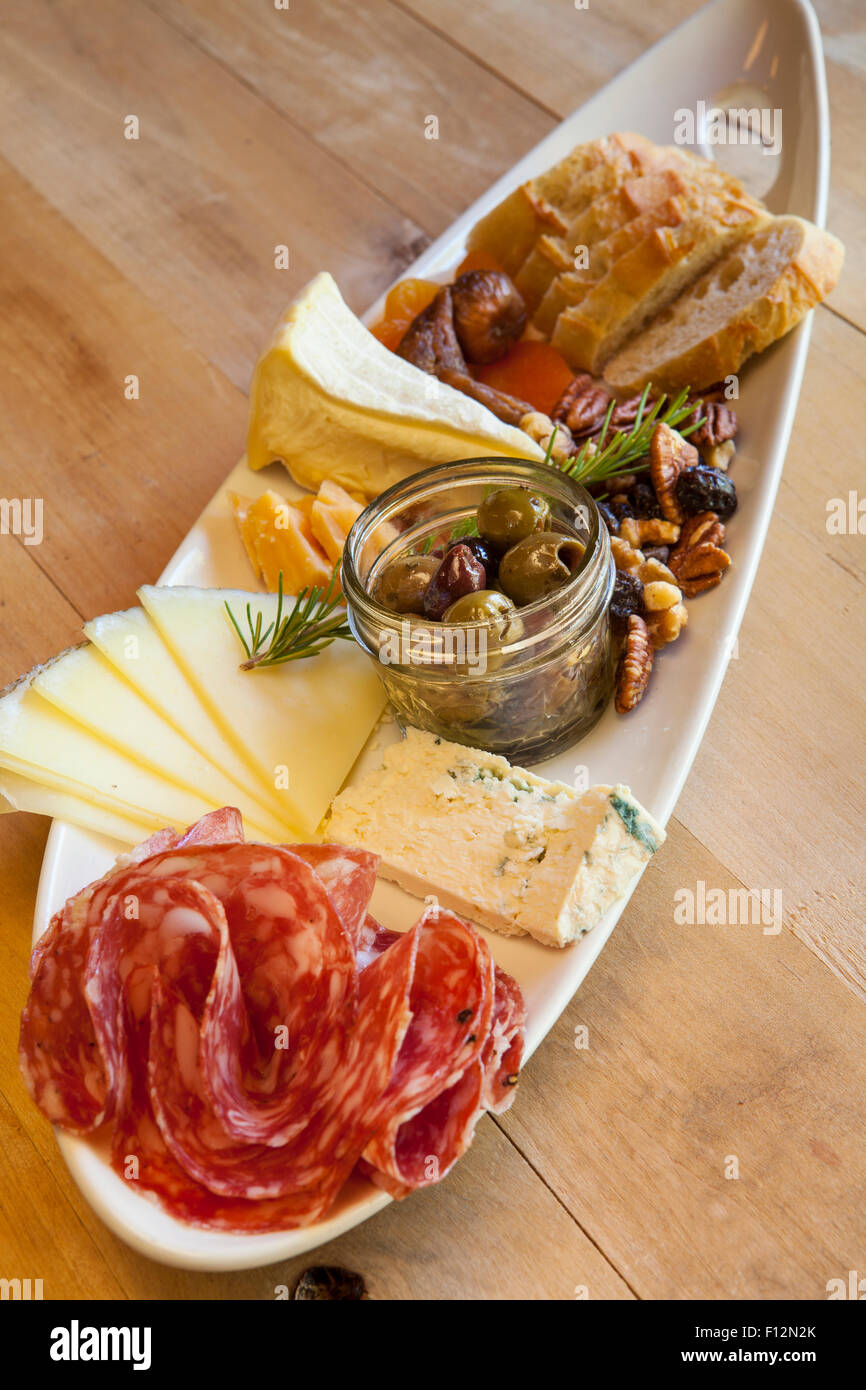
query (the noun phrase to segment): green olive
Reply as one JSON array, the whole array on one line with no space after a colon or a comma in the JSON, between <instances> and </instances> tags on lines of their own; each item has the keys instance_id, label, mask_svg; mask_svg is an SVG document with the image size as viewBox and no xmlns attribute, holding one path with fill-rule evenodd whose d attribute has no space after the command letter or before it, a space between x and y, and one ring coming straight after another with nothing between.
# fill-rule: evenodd
<instances>
[{"instance_id":1,"label":"green olive","mask_svg":"<svg viewBox=\"0 0 866 1390\"><path fill-rule=\"evenodd\" d=\"M453 603L443 616L443 623L452 625L486 623L487 627L480 628L473 639L467 634L467 660L455 666L456 674L480 675L499 669L505 659L500 649L520 639L523 633L522 623L511 600L500 591L488 589L465 595ZM473 640L475 644L470 650L468 643Z\"/></svg>"},{"instance_id":2,"label":"green olive","mask_svg":"<svg viewBox=\"0 0 866 1390\"><path fill-rule=\"evenodd\" d=\"M497 490L488 495L478 507L477 522L480 535L500 554L535 532L542 531L549 521L550 507L546 499L521 487L515 486Z\"/></svg>"},{"instance_id":3,"label":"green olive","mask_svg":"<svg viewBox=\"0 0 866 1390\"><path fill-rule=\"evenodd\" d=\"M550 531L543 531L526 538L511 548L500 562L499 580L503 590L519 607L547 596L567 582L577 567L584 553L583 543L574 538Z\"/></svg>"},{"instance_id":4,"label":"green olive","mask_svg":"<svg viewBox=\"0 0 866 1390\"><path fill-rule=\"evenodd\" d=\"M422 615L424 611L424 597L432 577L442 561L434 556L405 555L390 562L376 579L372 591L372 597L383 606L396 613Z\"/></svg>"},{"instance_id":5,"label":"green olive","mask_svg":"<svg viewBox=\"0 0 866 1390\"><path fill-rule=\"evenodd\" d=\"M446 623L462 623L491 622L501 618L506 614L514 612L514 604L505 594L491 589L485 589L466 594L452 603L443 616L442 621Z\"/></svg>"}]
</instances>

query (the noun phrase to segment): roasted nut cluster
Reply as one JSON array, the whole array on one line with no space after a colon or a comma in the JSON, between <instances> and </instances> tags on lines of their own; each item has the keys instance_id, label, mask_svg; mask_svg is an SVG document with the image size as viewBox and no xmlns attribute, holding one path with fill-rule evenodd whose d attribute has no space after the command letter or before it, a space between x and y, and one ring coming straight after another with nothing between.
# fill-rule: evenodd
<instances>
[{"instance_id":1,"label":"roasted nut cluster","mask_svg":"<svg viewBox=\"0 0 866 1390\"><path fill-rule=\"evenodd\" d=\"M724 473L713 468L690 442L661 422L653 433L647 474L617 480L617 492L598 504L610 532L617 577L611 608L612 621L623 642L617 677L615 707L622 714L634 708L646 692L657 651L675 641L689 622L686 601L719 584L731 558L724 549L725 525L717 510L694 510L705 497L717 500L727 516L736 508L736 490ZM733 440L724 436L733 418L730 411L712 416L713 425L703 442L706 448L732 446Z\"/></svg>"}]
</instances>

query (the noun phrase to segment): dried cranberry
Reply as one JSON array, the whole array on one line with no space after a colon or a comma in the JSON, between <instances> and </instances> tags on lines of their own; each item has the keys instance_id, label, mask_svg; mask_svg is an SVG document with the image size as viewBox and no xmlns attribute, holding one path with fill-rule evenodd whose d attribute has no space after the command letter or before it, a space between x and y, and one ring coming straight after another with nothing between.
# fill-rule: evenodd
<instances>
[{"instance_id":1,"label":"dried cranberry","mask_svg":"<svg viewBox=\"0 0 866 1390\"><path fill-rule=\"evenodd\" d=\"M622 497L615 497L610 499L608 503L609 508L619 523L628 518L633 518L635 514L627 498L623 495Z\"/></svg>"},{"instance_id":2,"label":"dried cranberry","mask_svg":"<svg viewBox=\"0 0 866 1390\"><path fill-rule=\"evenodd\" d=\"M463 541L447 552L431 579L424 596L424 615L431 620L439 620L451 604L464 595L485 588L486 576L484 566Z\"/></svg>"},{"instance_id":3,"label":"dried cranberry","mask_svg":"<svg viewBox=\"0 0 866 1390\"><path fill-rule=\"evenodd\" d=\"M689 516L708 511L715 512L720 519L728 518L736 509L738 500L734 484L725 472L706 464L699 464L683 470L675 482L675 498L685 514Z\"/></svg>"},{"instance_id":4,"label":"dried cranberry","mask_svg":"<svg viewBox=\"0 0 866 1390\"><path fill-rule=\"evenodd\" d=\"M649 482L639 479L632 487L629 493L629 498L633 511L634 516L641 519L654 518L660 518L662 514L654 488Z\"/></svg>"},{"instance_id":5,"label":"dried cranberry","mask_svg":"<svg viewBox=\"0 0 866 1390\"><path fill-rule=\"evenodd\" d=\"M616 623L626 625L629 615L641 613L643 605L643 584L639 578L624 571L617 571L615 584L611 601L610 609L611 617Z\"/></svg>"}]
</instances>

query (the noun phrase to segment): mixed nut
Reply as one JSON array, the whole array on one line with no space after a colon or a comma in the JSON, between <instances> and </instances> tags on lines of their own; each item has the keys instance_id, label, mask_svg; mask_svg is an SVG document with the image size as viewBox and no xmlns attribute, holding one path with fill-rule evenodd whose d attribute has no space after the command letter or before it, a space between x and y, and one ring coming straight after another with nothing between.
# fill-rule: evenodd
<instances>
[{"instance_id":1,"label":"mixed nut","mask_svg":"<svg viewBox=\"0 0 866 1390\"><path fill-rule=\"evenodd\" d=\"M704 461L693 443L662 422L657 425L651 441L648 476L619 479L620 492L597 503L609 531L617 573L610 615L623 643L616 678L615 707L620 714L633 710L646 692L656 652L678 638L689 620L685 601L719 584L731 558L724 549L725 521L737 507L736 487L724 471ZM731 434L723 441L711 432L702 437L706 449L734 440ZM737 428L734 413L725 406L722 427L725 432ZM701 439L703 427L694 436Z\"/></svg>"}]
</instances>

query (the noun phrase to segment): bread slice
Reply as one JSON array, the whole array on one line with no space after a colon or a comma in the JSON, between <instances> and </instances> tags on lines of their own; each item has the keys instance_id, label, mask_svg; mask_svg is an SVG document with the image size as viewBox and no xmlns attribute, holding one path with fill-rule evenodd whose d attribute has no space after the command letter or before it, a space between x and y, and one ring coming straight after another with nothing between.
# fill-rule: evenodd
<instances>
[{"instance_id":1,"label":"bread slice","mask_svg":"<svg viewBox=\"0 0 866 1390\"><path fill-rule=\"evenodd\" d=\"M588 267L578 270L571 268L559 272L548 287L532 319L533 324L547 339L553 334L558 317L567 308L576 305L607 272L616 261L637 246L657 227L675 225L684 216L684 205L680 199L669 199L654 211L638 215L597 243L586 243L589 259ZM536 247L537 253L541 244L543 237Z\"/></svg>"},{"instance_id":2,"label":"bread slice","mask_svg":"<svg viewBox=\"0 0 866 1390\"><path fill-rule=\"evenodd\" d=\"M612 188L629 176L644 169L656 156L657 147L644 137L633 133L621 133L579 145L549 170L518 187L476 224L467 238L467 250L484 252L493 256L508 274L514 277L540 237L545 234L561 236L579 211L606 188Z\"/></svg>"},{"instance_id":3,"label":"bread slice","mask_svg":"<svg viewBox=\"0 0 866 1390\"><path fill-rule=\"evenodd\" d=\"M727 254L608 363L604 378L616 389L634 393L650 382L659 390L674 391L686 386L700 390L737 372L746 359L784 335L835 287L841 271L845 250L836 237L797 217L777 217Z\"/></svg>"},{"instance_id":4,"label":"bread slice","mask_svg":"<svg viewBox=\"0 0 866 1390\"><path fill-rule=\"evenodd\" d=\"M597 195L577 216L562 235L550 231L540 236L514 278L530 312L534 314L556 276L574 269L574 257L578 247L592 248L598 241L608 238L639 215L655 216L655 222L645 224L648 230L662 222L661 214L676 195L692 202L709 195L743 196L737 183L706 161L699 161L692 172L679 150L657 149L644 174L630 178ZM583 187L592 190L588 179Z\"/></svg>"},{"instance_id":5,"label":"bread slice","mask_svg":"<svg viewBox=\"0 0 866 1390\"><path fill-rule=\"evenodd\" d=\"M655 228L639 245L620 258L576 306L564 310L558 319L551 341L573 368L598 375L605 362L656 313L664 308L729 248L757 230L770 216L754 200L729 198L714 201L710 209L699 207L674 226Z\"/></svg>"}]
</instances>

